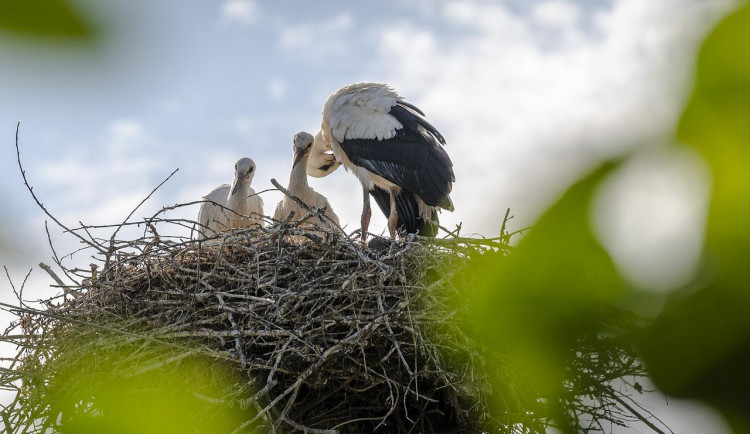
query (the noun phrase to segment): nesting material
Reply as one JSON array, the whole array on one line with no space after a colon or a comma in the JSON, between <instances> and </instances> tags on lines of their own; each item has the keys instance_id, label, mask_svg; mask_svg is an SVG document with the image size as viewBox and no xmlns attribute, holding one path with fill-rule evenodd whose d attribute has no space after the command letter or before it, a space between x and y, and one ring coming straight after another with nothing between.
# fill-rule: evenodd
<instances>
[{"instance_id":1,"label":"nesting material","mask_svg":"<svg viewBox=\"0 0 750 434\"><path fill-rule=\"evenodd\" d=\"M490 241L467 239L380 241L368 249L337 231L305 231L304 219L267 228L253 228L222 234L208 240L175 242L152 234L102 257L102 265L79 286L65 286L63 299L49 300L43 309L9 309L20 317L3 339L20 348L12 369L2 374L2 384L19 392L16 401L2 412L9 432L22 432L17 427L32 424L38 432L64 424L74 412L89 408L82 404L114 378L141 376L158 369L159 376L181 375L185 359L197 358L202 364L195 375L208 372L211 378L227 376L213 373L206 366L222 366L231 371L231 383L209 396L194 392L212 415L235 409L245 416L225 432L305 432L346 433L377 432L526 432L545 429L549 421L532 409L539 397L519 392L493 397L491 379L505 378L514 385L514 368L487 359L459 319L466 290L474 284L466 266L479 255L505 255L507 239ZM570 402L572 412L612 415L612 386L604 383L590 404L576 398ZM602 369L589 354L581 354L582 368L607 378L640 373L633 359ZM79 403L65 410L50 404L50 399ZM87 392L71 388L64 381L72 376ZM611 358L628 357L628 352L613 346Z\"/></svg>"}]
</instances>

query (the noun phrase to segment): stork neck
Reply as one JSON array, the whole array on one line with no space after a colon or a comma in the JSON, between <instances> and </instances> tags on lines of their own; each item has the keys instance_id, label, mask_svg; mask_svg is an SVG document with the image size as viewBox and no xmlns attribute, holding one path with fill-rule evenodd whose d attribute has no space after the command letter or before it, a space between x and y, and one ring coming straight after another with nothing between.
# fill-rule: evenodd
<instances>
[{"instance_id":1,"label":"stork neck","mask_svg":"<svg viewBox=\"0 0 750 434\"><path fill-rule=\"evenodd\" d=\"M250 182L248 181L240 185L238 189L234 194L230 193L227 200L228 207L236 212L243 214L248 211L244 209L245 207L246 199L249 194L250 186Z\"/></svg>"},{"instance_id":2,"label":"stork neck","mask_svg":"<svg viewBox=\"0 0 750 434\"><path fill-rule=\"evenodd\" d=\"M309 152L307 154L303 156L297 164L297 165L293 167L290 174L289 185L289 190L295 193L295 190L308 188L307 167L309 159Z\"/></svg>"}]
</instances>

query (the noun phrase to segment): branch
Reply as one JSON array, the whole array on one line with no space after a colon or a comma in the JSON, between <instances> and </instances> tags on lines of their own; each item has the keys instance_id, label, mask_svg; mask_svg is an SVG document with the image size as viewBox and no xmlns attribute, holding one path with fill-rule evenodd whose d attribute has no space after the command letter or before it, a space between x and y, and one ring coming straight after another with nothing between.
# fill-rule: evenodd
<instances>
[{"instance_id":1,"label":"branch","mask_svg":"<svg viewBox=\"0 0 750 434\"><path fill-rule=\"evenodd\" d=\"M24 183L24 184L37 204L44 212L51 219L60 227L65 230L72 233L84 243L94 248L100 253L105 253L107 251L94 244L78 234L72 231L51 214L40 201L35 194L32 187L29 184L25 174L25 170L23 169L20 157L19 140L20 121L18 121L15 137L15 145L16 149L18 166L20 170Z\"/></svg>"}]
</instances>

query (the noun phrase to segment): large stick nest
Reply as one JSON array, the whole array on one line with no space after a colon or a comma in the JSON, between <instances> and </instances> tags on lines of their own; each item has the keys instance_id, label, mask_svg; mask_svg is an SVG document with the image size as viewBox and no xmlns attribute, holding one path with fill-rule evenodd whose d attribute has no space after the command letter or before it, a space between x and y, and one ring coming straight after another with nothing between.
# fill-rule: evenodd
<instances>
[{"instance_id":1,"label":"large stick nest","mask_svg":"<svg viewBox=\"0 0 750 434\"><path fill-rule=\"evenodd\" d=\"M532 391L517 391L496 398L503 405L489 405L491 376L516 384L514 367L495 359L490 363L460 320L463 294L473 283L466 266L477 256L505 254L507 237L495 241L464 239L382 242L379 248L365 249L339 232L307 231L296 223L277 222L277 226L222 234L206 241L163 240L149 222L150 234L136 241L111 243L115 247L101 257L103 271L63 270L84 280L77 286L66 285L63 300L49 300L43 310L20 307L14 310L20 318L4 337L21 348L12 369L6 372L2 385L19 384L17 400L3 412L8 432L22 432L10 427L62 428L79 414L92 411L89 401L108 382L157 370L162 375L186 375L177 369L186 358L200 357L203 364L227 367L233 374L230 386L202 399L215 413L230 408L244 410L242 423L226 427L226 432L244 432L259 428L275 432L477 432L494 429L506 432L543 432L550 422L537 408L539 399ZM573 367L585 377L587 389L576 392L580 384L570 384L566 411L579 418L620 423L634 418L612 398L621 396L609 381L643 373L630 353L613 342L603 355L601 346L587 350L582 346Z\"/></svg>"},{"instance_id":2,"label":"large stick nest","mask_svg":"<svg viewBox=\"0 0 750 434\"><path fill-rule=\"evenodd\" d=\"M111 376L89 360L117 354L118 361L106 363L120 375L128 375L135 360L152 359L148 365L161 367L191 354L207 355L217 363L228 363L247 379L231 397L232 405L254 409L252 418L237 428L238 432L260 425L275 431L369 432L380 428L385 432L462 432L478 430L488 419L486 377L467 362L467 339L452 320L464 268L472 254L497 250L504 245L497 241L382 242L380 247L366 249L338 232L310 231L295 222L271 228L249 229L200 241L164 241L154 233L109 251L89 275L81 270L66 270L85 278L80 286L65 285L64 301L48 302L44 311L21 312L16 341L24 339L19 377L36 370L36 377L50 375L51 382L28 382L19 390L27 419L13 422L41 421L40 429L63 423L70 418L48 400L59 371L75 372L79 382L94 390ZM154 354L154 345L163 345L175 351ZM452 366L447 358L466 361ZM446 333L438 340L434 333Z\"/></svg>"}]
</instances>

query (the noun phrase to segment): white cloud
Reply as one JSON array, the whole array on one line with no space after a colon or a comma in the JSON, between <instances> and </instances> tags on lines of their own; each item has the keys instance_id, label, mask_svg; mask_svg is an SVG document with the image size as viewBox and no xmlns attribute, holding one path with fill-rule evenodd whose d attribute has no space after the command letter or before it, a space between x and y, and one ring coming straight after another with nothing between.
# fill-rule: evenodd
<instances>
[{"instance_id":1,"label":"white cloud","mask_svg":"<svg viewBox=\"0 0 750 434\"><path fill-rule=\"evenodd\" d=\"M62 210L59 216L63 221L77 221L82 220L88 223L112 223L125 217L130 210L139 203L133 197L145 198L148 193L157 184L153 183L157 172L166 171L166 163L153 156L161 144L148 135L143 126L137 119L119 119L111 122L106 126L99 140L100 145L88 149L98 149L96 153L81 154L73 153L61 159L40 162L38 171L40 185L46 185L53 193L51 202L56 203L53 208Z\"/></svg>"},{"instance_id":2,"label":"white cloud","mask_svg":"<svg viewBox=\"0 0 750 434\"><path fill-rule=\"evenodd\" d=\"M452 194L457 212L441 214L448 226L463 221L465 230L491 235L497 231L506 206L516 215L515 229L528 225L557 193L593 162L615 154L637 142L670 135L687 90L697 41L723 9L722 5L680 0L661 2L627 0L616 2L611 9L597 13L595 32L585 32L574 6L561 1L542 3L531 17L513 13L500 3L470 2L445 2L441 23L426 25L413 22L396 23L380 30L378 57L370 65L371 73L394 85L405 98L421 107L448 139L447 150L453 161L457 179ZM535 32L536 20L553 20L561 43L552 49L541 44Z\"/></svg>"},{"instance_id":3,"label":"white cloud","mask_svg":"<svg viewBox=\"0 0 750 434\"><path fill-rule=\"evenodd\" d=\"M532 11L532 15L535 21L540 24L552 27L567 27L577 25L580 19L580 8L573 2L565 0L549 0L535 4Z\"/></svg>"},{"instance_id":4,"label":"white cloud","mask_svg":"<svg viewBox=\"0 0 750 434\"><path fill-rule=\"evenodd\" d=\"M107 127L110 133L113 137L113 139L120 141L132 141L141 138L144 132L144 128L139 121L131 119L119 119L110 123Z\"/></svg>"},{"instance_id":5,"label":"white cloud","mask_svg":"<svg viewBox=\"0 0 750 434\"><path fill-rule=\"evenodd\" d=\"M259 8L255 1L251 0L227 0L222 4L221 11L221 18L223 22L229 23L233 23L248 27L256 24L259 20L260 13Z\"/></svg>"},{"instance_id":6,"label":"white cloud","mask_svg":"<svg viewBox=\"0 0 750 434\"><path fill-rule=\"evenodd\" d=\"M332 17L318 22L290 23L280 31L278 43L280 48L312 56L343 54L348 46L348 39L347 32L354 28L354 16L349 12L343 11Z\"/></svg>"}]
</instances>

